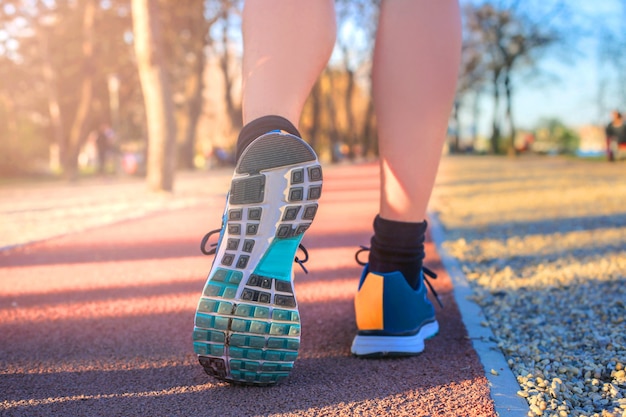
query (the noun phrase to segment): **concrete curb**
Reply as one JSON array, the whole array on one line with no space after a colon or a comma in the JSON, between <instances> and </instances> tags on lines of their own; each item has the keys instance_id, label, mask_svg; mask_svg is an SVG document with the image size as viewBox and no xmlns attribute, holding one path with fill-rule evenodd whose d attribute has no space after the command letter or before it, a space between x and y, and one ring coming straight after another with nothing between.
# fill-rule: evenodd
<instances>
[{"instance_id":1,"label":"concrete curb","mask_svg":"<svg viewBox=\"0 0 626 417\"><path fill-rule=\"evenodd\" d=\"M494 341L496 340L490 328L482 326L481 322L485 321L485 317L479 305L469 299L472 294L472 290L466 277L462 271L460 263L448 253L442 245L445 240L445 234L444 229L436 213L430 212L429 217L430 231L443 265L450 277L454 288L453 293L464 323L473 346L479 357L485 371L485 375L489 382L491 394L497 414L502 417L527 417L530 410L527 401L517 395L517 391L521 389L504 356ZM493 369L498 375L492 374Z\"/></svg>"}]
</instances>

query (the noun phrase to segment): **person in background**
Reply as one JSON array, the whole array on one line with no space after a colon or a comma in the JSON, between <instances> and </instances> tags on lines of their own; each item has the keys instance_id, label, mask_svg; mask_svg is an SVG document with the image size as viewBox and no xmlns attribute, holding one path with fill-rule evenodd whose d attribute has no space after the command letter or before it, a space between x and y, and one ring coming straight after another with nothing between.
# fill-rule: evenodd
<instances>
[{"instance_id":1,"label":"person in background","mask_svg":"<svg viewBox=\"0 0 626 417\"><path fill-rule=\"evenodd\" d=\"M115 155L116 151L115 140L115 134L110 125L106 123L102 123L97 131L96 142L98 169L98 174L103 175L107 173L107 167L111 158ZM115 166L113 170L117 170Z\"/></svg>"},{"instance_id":2,"label":"person in background","mask_svg":"<svg viewBox=\"0 0 626 417\"><path fill-rule=\"evenodd\" d=\"M626 144L626 126L624 123L622 114L618 110L614 110L611 115L611 122L607 125L605 130L607 143L608 160L614 161L618 154L620 145Z\"/></svg>"}]
</instances>

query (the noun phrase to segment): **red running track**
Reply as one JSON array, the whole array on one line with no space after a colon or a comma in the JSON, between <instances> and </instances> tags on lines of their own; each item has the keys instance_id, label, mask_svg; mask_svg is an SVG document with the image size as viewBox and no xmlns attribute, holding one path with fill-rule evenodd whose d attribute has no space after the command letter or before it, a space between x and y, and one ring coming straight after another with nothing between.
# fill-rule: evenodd
<instances>
[{"instance_id":1,"label":"red running track","mask_svg":"<svg viewBox=\"0 0 626 417\"><path fill-rule=\"evenodd\" d=\"M352 303L360 272L353 255L360 244L369 244L372 220L377 211L378 185L376 164L327 167L323 193L317 218L303 240L310 253L307 276L296 266L296 286L303 327L301 354L288 381L266 388L231 386L206 376L193 353L191 338L194 310L212 260L199 254L199 240L207 230L220 226L223 197L208 201L204 206L156 214L0 252L0 415L19 416L382 416L495 416L486 378L465 331L452 294L452 287L432 243L427 244L427 265L440 275L434 283L446 307L437 311L441 329L439 335L426 343L426 351L418 357L380 360L358 359L350 355L350 343L356 328Z\"/></svg>"}]
</instances>

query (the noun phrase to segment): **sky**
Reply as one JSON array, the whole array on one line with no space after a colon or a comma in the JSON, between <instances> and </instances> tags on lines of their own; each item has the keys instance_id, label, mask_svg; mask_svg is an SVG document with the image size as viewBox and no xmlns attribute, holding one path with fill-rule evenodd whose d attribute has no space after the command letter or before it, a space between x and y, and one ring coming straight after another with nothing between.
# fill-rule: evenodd
<instances>
[{"instance_id":1,"label":"sky","mask_svg":"<svg viewBox=\"0 0 626 417\"><path fill-rule=\"evenodd\" d=\"M626 26L626 0L523 0L522 6L532 13L536 13L539 19L560 4L564 6L565 12L559 15L556 23L573 29L565 32L568 39L565 44L557 46L541 57L537 70L534 75L523 73L514 77L514 100L513 105L514 119L518 128L533 129L545 118L556 118L573 128L591 124L604 125L608 122L609 111L615 108L626 110L626 96L612 93L610 88L604 96L599 95L601 80L605 72L610 70L600 64L598 57L600 28L605 25L618 30ZM491 93L487 88L480 101L480 116L477 128L482 136L490 136L493 115ZM461 128L466 132L472 131L471 100L464 103L461 109ZM359 29L348 23L338 35L351 37L350 43L359 45ZM461 6L467 3L481 4L487 0L460 0ZM335 50L331 61L340 59L339 51ZM493 2L510 3L515 0L489 0Z\"/></svg>"},{"instance_id":2,"label":"sky","mask_svg":"<svg viewBox=\"0 0 626 417\"><path fill-rule=\"evenodd\" d=\"M626 27L626 0L604 0L591 2L587 0L567 0L565 3L570 10L569 22L573 24L583 32L576 41L564 46L568 50L554 51L541 59L539 67L539 77L518 77L514 80L516 90L513 104L516 124L521 128L533 129L543 118L553 117L559 119L569 126L574 127L590 124L607 124L609 115L608 110L626 106L623 95L607 94L602 99L603 105L599 104L601 78L608 69L600 64L597 55L600 46L597 34L599 26L606 25L613 27L617 25ZM478 131L488 135L492 118L491 101L486 96L481 103L482 116ZM555 3L556 0L545 0L543 4Z\"/></svg>"},{"instance_id":3,"label":"sky","mask_svg":"<svg viewBox=\"0 0 626 417\"><path fill-rule=\"evenodd\" d=\"M598 47L597 32L604 24L616 28L626 27L626 0L521 0L526 7L532 3L530 9L538 13L560 2L566 5L571 14L568 23L572 23L584 33L577 40L564 47L565 51L553 51L540 61L538 77L521 76L515 78L514 114L516 123L520 128L534 128L543 118L554 117L573 127L589 124L606 124L609 109L620 108L626 112L626 101L623 96L606 94L603 105L599 105L599 88L602 75L607 69L602 67L597 58ZM492 116L491 101L487 91L481 101L481 118L478 131L488 136ZM480 3L486 0L460 0L462 5L469 2ZM489 0L494 1L509 2L514 0ZM468 119L466 111L461 121ZM4 32L0 29L0 42ZM353 42L359 42L357 37ZM349 27L346 32L351 32Z\"/></svg>"}]
</instances>

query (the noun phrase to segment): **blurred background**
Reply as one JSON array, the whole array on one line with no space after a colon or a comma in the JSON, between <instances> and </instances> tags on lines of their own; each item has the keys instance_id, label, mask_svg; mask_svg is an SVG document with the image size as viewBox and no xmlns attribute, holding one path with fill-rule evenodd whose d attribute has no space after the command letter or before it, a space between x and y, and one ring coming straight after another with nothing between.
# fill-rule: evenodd
<instances>
[{"instance_id":1,"label":"blurred background","mask_svg":"<svg viewBox=\"0 0 626 417\"><path fill-rule=\"evenodd\" d=\"M240 32L242 0L0 0L0 177L7 178L41 175L71 179L92 175L145 175L151 189L172 190L177 170L206 169L231 164L236 137L241 127L240 76L242 45ZM543 0L462 0L464 42L457 97L451 116L447 152L504 154L514 156L524 152L604 158L606 147L604 128L610 121L611 110L626 108L626 1ZM376 126L369 82L379 0L337 0L338 38L331 61L310 94L299 129L325 162L355 161L376 158Z\"/></svg>"}]
</instances>

